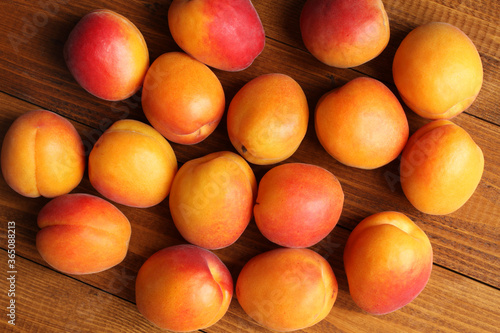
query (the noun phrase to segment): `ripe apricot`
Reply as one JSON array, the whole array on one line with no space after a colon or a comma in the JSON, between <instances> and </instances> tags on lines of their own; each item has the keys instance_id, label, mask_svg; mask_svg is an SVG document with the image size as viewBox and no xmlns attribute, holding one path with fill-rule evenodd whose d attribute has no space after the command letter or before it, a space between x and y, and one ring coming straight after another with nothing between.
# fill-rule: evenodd
<instances>
[{"instance_id":1,"label":"ripe apricot","mask_svg":"<svg viewBox=\"0 0 500 333\"><path fill-rule=\"evenodd\" d=\"M450 24L441 22L433 22L419 26L408 34L397 49L393 63L393 77L398 90L405 104L422 117L430 119L449 119L461 113L471 105L481 89L483 78L483 69L479 54L475 46L465 33L458 28Z\"/></svg>"},{"instance_id":2,"label":"ripe apricot","mask_svg":"<svg viewBox=\"0 0 500 333\"><path fill-rule=\"evenodd\" d=\"M481 179L484 167L484 157L481 149L464 129L447 120L435 120L416 131L410 138L402 154L400 172L402 188L406 196L413 206L424 213L437 215L448 214L460 208L472 195Z\"/></svg>"},{"instance_id":3,"label":"ripe apricot","mask_svg":"<svg viewBox=\"0 0 500 333\"><path fill-rule=\"evenodd\" d=\"M340 162L346 165L364 169L372 169L380 167L392 161L399 155L407 141L409 134L408 121L401 105L391 90L379 81L366 77L361 77L353 80L341 87L333 90L322 97L316 106L315 121L316 132L320 142L328 153Z\"/></svg>"}]
</instances>

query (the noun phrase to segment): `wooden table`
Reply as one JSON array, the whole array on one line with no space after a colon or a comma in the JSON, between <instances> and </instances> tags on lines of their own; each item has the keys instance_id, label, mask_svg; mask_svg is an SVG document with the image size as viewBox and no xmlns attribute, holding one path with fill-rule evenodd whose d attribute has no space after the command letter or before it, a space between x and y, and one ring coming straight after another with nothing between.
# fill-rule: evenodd
<instances>
[{"instance_id":1,"label":"wooden table","mask_svg":"<svg viewBox=\"0 0 500 333\"><path fill-rule=\"evenodd\" d=\"M500 229L500 94L500 3L496 0L383 0L392 26L390 43L378 58L354 69L335 69L322 64L306 51L300 36L298 21L304 0L253 0L266 32L266 48L249 69L235 73L214 71L223 83L228 103L242 84L261 74L273 72L288 74L300 83L307 95L311 112L322 94L356 77L367 76L379 79L396 92L391 75L392 58L402 39L416 26L431 21L446 21L459 27L475 42L484 64L484 84L475 104L452 121L468 131L485 153L485 169L481 182L471 199L457 212L444 216L433 216L420 213L410 205L397 182L390 177L398 174L399 160L375 170L365 171L347 167L337 162L324 151L317 140L312 123L300 148L287 162L304 162L319 165L331 171L339 178L345 193L345 206L338 225L329 236L313 248L330 262L339 282L339 296L331 312L324 321L303 331L317 332L500 332L500 255L499 251ZM76 276L62 274L49 267L38 254L35 245L37 212L50 200L45 198L29 199L16 194L0 176L0 215L1 221L0 254L1 306L0 331L33 332L153 332L160 331L141 316L134 303L135 276L143 262L151 255L164 247L185 242L176 230L169 213L167 200L152 208L136 209L116 204L132 222L132 236L128 255L120 265L99 274ZM93 9L108 8L127 16L144 33L152 61L165 52L179 50L170 35L167 23L167 11L171 1L133 1L1 0L0 8L0 140L15 118L30 110L40 108L51 110L71 120L89 149L106 127L118 119L129 118L145 121L138 94L122 102L106 102L89 95L74 81L63 61L62 48L70 31L81 17ZM428 286L410 305L388 315L374 316L362 312L350 298L342 260L343 247L350 232L364 217L384 210L395 210L405 213L429 235L434 251L434 266ZM276 247L262 237L252 220L241 238L232 246L215 252L229 268L235 280L244 264L253 256ZM224 119L215 132L203 142L192 146L172 144L180 164L213 151L234 150L229 142ZM203 331L210 332L266 332L244 313L234 297L229 311L219 323ZM6 308L9 304L7 274L7 231L10 220L15 227L15 276L16 326L7 324ZM412 133L428 121L405 108ZM74 191L99 195L91 186L87 175ZM273 166L252 166L258 179Z\"/></svg>"}]
</instances>

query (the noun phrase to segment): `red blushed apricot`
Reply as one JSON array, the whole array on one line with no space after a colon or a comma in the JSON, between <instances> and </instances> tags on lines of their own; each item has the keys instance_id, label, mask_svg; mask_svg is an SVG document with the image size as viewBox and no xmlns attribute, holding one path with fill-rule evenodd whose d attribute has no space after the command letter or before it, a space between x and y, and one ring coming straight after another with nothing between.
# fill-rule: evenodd
<instances>
[{"instance_id":1,"label":"red blushed apricot","mask_svg":"<svg viewBox=\"0 0 500 333\"><path fill-rule=\"evenodd\" d=\"M230 304L233 293L233 281L230 273L224 264L216 255L209 251L193 245L179 245L166 248L157 252L147 259L138 272L136 283L136 302L139 312L147 319L159 327L173 331L182 332L198 330L211 326L224 316Z\"/></svg>"},{"instance_id":2,"label":"red blushed apricot","mask_svg":"<svg viewBox=\"0 0 500 333\"><path fill-rule=\"evenodd\" d=\"M366 77L360 77L348 82L344 86L337 88L326 94L318 101L315 114L315 125L317 137L322 145L329 154L340 162L346 165L363 169L374 169L387 164L396 158L402 151L407 141L409 134L409 128L407 118L401 105L393 92L382 83L374 79Z\"/></svg>"},{"instance_id":3,"label":"red blushed apricot","mask_svg":"<svg viewBox=\"0 0 500 333\"><path fill-rule=\"evenodd\" d=\"M382 0L308 0L303 7L300 18L300 28L304 44L314 57L328 65L341 68L348 68L360 65L378 56L385 48L389 42L390 34L389 21Z\"/></svg>"},{"instance_id":4,"label":"red blushed apricot","mask_svg":"<svg viewBox=\"0 0 500 333\"><path fill-rule=\"evenodd\" d=\"M181 52L170 52L162 55L154 61L147 73L142 94L142 105L144 113L153 127L169 140L181 144L194 144L200 142L206 138L215 130L223 115L225 107L225 97L223 88L217 76L205 65L191 56Z\"/></svg>"},{"instance_id":5,"label":"red blushed apricot","mask_svg":"<svg viewBox=\"0 0 500 333\"><path fill-rule=\"evenodd\" d=\"M406 105L420 116L430 119L449 119L459 114L469 107L476 98L481 88L483 80L483 70L480 56L473 42L458 28L450 24L441 22L432 22L420 26L411 31L402 41L395 54L393 64L393 73L394 81L401 96Z\"/></svg>"},{"instance_id":6,"label":"red blushed apricot","mask_svg":"<svg viewBox=\"0 0 500 333\"><path fill-rule=\"evenodd\" d=\"M41 229L36 235L36 247L42 257L49 265L62 272L70 274L87 274L96 273L110 268L122 262L126 255L131 234L131 226L125 215L112 204L96 196L78 193L59 196L46 204L38 214L38 225Z\"/></svg>"},{"instance_id":7,"label":"red blushed apricot","mask_svg":"<svg viewBox=\"0 0 500 333\"><path fill-rule=\"evenodd\" d=\"M259 229L267 239L282 246L291 247L308 247L317 243L328 235L337 224L343 207L344 195L340 183L332 173L318 166L300 163L289 163L274 167L265 174L259 183L257 199L254 208L255 221Z\"/></svg>"},{"instance_id":8,"label":"red blushed apricot","mask_svg":"<svg viewBox=\"0 0 500 333\"><path fill-rule=\"evenodd\" d=\"M245 264L238 277L236 285L236 293L239 304L248 315L261 325L269 329L284 332L307 328L316 324L322 320L330 313L338 293L338 284L330 265L324 258L312 250L304 249L279 248L257 255Z\"/></svg>"},{"instance_id":9,"label":"red blushed apricot","mask_svg":"<svg viewBox=\"0 0 500 333\"><path fill-rule=\"evenodd\" d=\"M350 234L344 250L344 263L351 296L356 304L365 311L372 314L384 314L395 311L408 304L420 294L425 287L430 277L433 263L433 253L431 244L426 234L411 220L404 214L397 212L382 212L370 216L359 223Z\"/></svg>"},{"instance_id":10,"label":"red blushed apricot","mask_svg":"<svg viewBox=\"0 0 500 333\"><path fill-rule=\"evenodd\" d=\"M250 0L198 0L194 1L174 0L169 8L168 17L168 22L171 34L178 45L186 52L207 65L219 69L229 71L240 71L250 66L264 48L265 42L264 30L258 14Z\"/></svg>"},{"instance_id":11,"label":"red blushed apricot","mask_svg":"<svg viewBox=\"0 0 500 333\"><path fill-rule=\"evenodd\" d=\"M95 144L89 156L89 178L91 183L96 190L108 199L125 205L144 208L156 205L166 198L169 193L177 168L177 162L175 153L166 139L152 127L144 123L135 120L125 119L116 122L106 130Z\"/></svg>"},{"instance_id":12,"label":"red blushed apricot","mask_svg":"<svg viewBox=\"0 0 500 333\"><path fill-rule=\"evenodd\" d=\"M15 191L23 196L32 197L44 196L49 198L68 193L79 184L84 174L85 162L84 146L78 133L72 124L66 119L52 112L43 110L35 110L23 114L14 121L5 135L1 153L1 167L4 178L9 186Z\"/></svg>"},{"instance_id":13,"label":"red blushed apricot","mask_svg":"<svg viewBox=\"0 0 500 333\"><path fill-rule=\"evenodd\" d=\"M410 138L403 152L400 167L400 175L402 188L406 196L416 209L428 214L442 215L451 213L462 207L473 194L481 179L484 168L484 157L481 149L464 129L447 120L436 120L425 125L415 132Z\"/></svg>"},{"instance_id":14,"label":"red blushed apricot","mask_svg":"<svg viewBox=\"0 0 500 333\"><path fill-rule=\"evenodd\" d=\"M147 46L142 34L134 24L124 16L109 10L101 9L92 12L84 16L73 29L68 38L64 48L64 57L68 68L77 82L90 93L102 99L114 101L126 99L131 96L141 88L149 63L149 55Z\"/></svg>"}]
</instances>

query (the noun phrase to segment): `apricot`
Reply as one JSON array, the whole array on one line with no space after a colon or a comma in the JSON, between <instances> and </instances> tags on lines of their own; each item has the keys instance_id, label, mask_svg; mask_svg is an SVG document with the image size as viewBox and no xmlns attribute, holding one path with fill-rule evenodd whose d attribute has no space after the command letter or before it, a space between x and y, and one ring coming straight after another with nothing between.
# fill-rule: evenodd
<instances>
[{"instance_id":1,"label":"apricot","mask_svg":"<svg viewBox=\"0 0 500 333\"><path fill-rule=\"evenodd\" d=\"M469 107L476 98L481 88L483 79L483 70L480 56L475 46L468 36L458 28L450 24L441 22L432 22L420 26L411 31L402 41L395 54L393 64L393 78L399 92L405 104L417 114L427 119L449 119L459 114Z\"/></svg>"},{"instance_id":2,"label":"apricot","mask_svg":"<svg viewBox=\"0 0 500 333\"><path fill-rule=\"evenodd\" d=\"M77 193L75 194L66 194L53 199L39 211L37 222L40 229L36 236L36 247L43 259L51 266L59 271L69 274L87 274L96 273L110 268L122 262L127 253L131 232L131 226L126 216L117 208L106 200L89 194Z\"/></svg>"},{"instance_id":3,"label":"apricot","mask_svg":"<svg viewBox=\"0 0 500 333\"><path fill-rule=\"evenodd\" d=\"M245 264L238 277L236 285L236 293L238 301L245 312L258 323L266 328L277 331L290 331L307 328L316 324L322 320L330 313L338 293L338 284L330 265L324 258L317 253L309 249L278 248L255 256Z\"/></svg>"},{"instance_id":4,"label":"apricot","mask_svg":"<svg viewBox=\"0 0 500 333\"><path fill-rule=\"evenodd\" d=\"M168 22L171 34L175 41L183 50L208 66L227 71L240 71L249 67L262 51L265 45L265 38L264 29L258 14L250 0L173 0L169 8L168 15Z\"/></svg>"},{"instance_id":5,"label":"apricot","mask_svg":"<svg viewBox=\"0 0 500 333\"><path fill-rule=\"evenodd\" d=\"M397 212L382 212L370 216L361 221L350 234L344 250L344 264L351 297L360 308L371 314L384 314L395 311L406 305L418 296L425 287L428 281L432 270L433 258L432 246L426 234L410 219L404 214Z\"/></svg>"},{"instance_id":6,"label":"apricot","mask_svg":"<svg viewBox=\"0 0 500 333\"><path fill-rule=\"evenodd\" d=\"M174 179L169 198L169 205L173 220L181 235L189 242L208 249L217 249L229 246L237 240L246 228L252 216L252 211L257 189L257 183L252 169L242 157L232 152L224 151L209 154L200 158L194 159L187 162L180 168Z\"/></svg>"},{"instance_id":7,"label":"apricot","mask_svg":"<svg viewBox=\"0 0 500 333\"><path fill-rule=\"evenodd\" d=\"M308 106L306 97L300 85L292 78L283 74L273 73L259 76L246 83L234 96L229 106L227 117L227 127L230 141L239 153L248 161L254 164L267 165L280 162L291 156L298 148L306 134L309 116Z\"/></svg>"},{"instance_id":8,"label":"apricot","mask_svg":"<svg viewBox=\"0 0 500 333\"><path fill-rule=\"evenodd\" d=\"M300 18L300 28L303 42L311 54L325 64L340 68L349 68L358 66L371 60L380 54L388 44L390 36L389 20L382 1L378 0L307 0L302 10Z\"/></svg>"},{"instance_id":9,"label":"apricot","mask_svg":"<svg viewBox=\"0 0 500 333\"><path fill-rule=\"evenodd\" d=\"M156 205L166 198L170 190L177 168L177 161L174 151L166 139L152 127L136 120L126 119L117 121L105 131L95 144L89 156L89 178L92 185L97 191L110 200L125 205L144 208Z\"/></svg>"},{"instance_id":10,"label":"apricot","mask_svg":"<svg viewBox=\"0 0 500 333\"><path fill-rule=\"evenodd\" d=\"M105 9L99 9L91 12L83 17L72 30L64 47L64 58L68 68L75 79L84 89L93 95L102 99L113 101L123 100L131 96L141 88L149 63L149 53L144 37L137 27L127 18L115 12Z\"/></svg>"},{"instance_id":11,"label":"apricot","mask_svg":"<svg viewBox=\"0 0 500 333\"><path fill-rule=\"evenodd\" d=\"M146 75L142 96L142 105L144 113L152 126L170 141L182 144L194 144L202 141L214 131L222 118L225 108L225 97L223 88L217 76L205 65L187 54L179 52L170 52L162 55L154 61Z\"/></svg>"},{"instance_id":12,"label":"apricot","mask_svg":"<svg viewBox=\"0 0 500 333\"><path fill-rule=\"evenodd\" d=\"M224 316L231 302L233 291L233 282L230 272L224 264L216 255L209 251L193 245L177 245L162 249L154 254L143 264L138 273L135 287L137 308L144 317L162 329L181 332L197 330L211 326Z\"/></svg>"},{"instance_id":13,"label":"apricot","mask_svg":"<svg viewBox=\"0 0 500 333\"><path fill-rule=\"evenodd\" d=\"M321 167L309 164L299 163L290 163L277 166L266 172L259 184L257 199L254 208L255 221L259 229L267 239L282 246L296 248L313 246L327 236L337 224L343 207L344 193L338 180L332 173Z\"/></svg>"},{"instance_id":14,"label":"apricot","mask_svg":"<svg viewBox=\"0 0 500 333\"><path fill-rule=\"evenodd\" d=\"M480 182L484 168L484 157L482 151L467 132L457 125L447 120L436 120L423 126L411 136L403 152L400 167L400 176L402 188L406 196L415 208L427 214L442 215L451 213L463 206L472 195Z\"/></svg>"},{"instance_id":15,"label":"apricot","mask_svg":"<svg viewBox=\"0 0 500 333\"><path fill-rule=\"evenodd\" d=\"M44 110L32 110L18 117L9 128L4 137L1 154L1 167L3 176L8 185L16 192L27 197L37 197L41 196L50 198L68 193L80 183L84 173L85 165L84 145L75 127L66 119L52 112Z\"/></svg>"},{"instance_id":16,"label":"apricot","mask_svg":"<svg viewBox=\"0 0 500 333\"><path fill-rule=\"evenodd\" d=\"M360 77L350 81L341 87L333 90L324 95L317 103L315 117L316 134L321 144L330 155L340 162L346 165L363 169L374 169L387 164L393 160L400 154L408 139L409 133L408 121L401 105L395 95L380 81L366 77Z\"/></svg>"}]
</instances>

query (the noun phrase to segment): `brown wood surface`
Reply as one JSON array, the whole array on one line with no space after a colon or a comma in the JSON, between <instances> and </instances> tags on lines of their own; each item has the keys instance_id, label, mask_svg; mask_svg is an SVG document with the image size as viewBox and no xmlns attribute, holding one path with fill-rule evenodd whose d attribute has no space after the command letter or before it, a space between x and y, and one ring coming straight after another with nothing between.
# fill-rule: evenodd
<instances>
[{"instance_id":1,"label":"brown wood surface","mask_svg":"<svg viewBox=\"0 0 500 333\"><path fill-rule=\"evenodd\" d=\"M304 332L498 332L500 325L500 235L500 93L500 3L496 0L384 0L391 24L391 41L380 57L353 69L337 69L321 64L306 51L300 36L298 20L304 0L253 0L267 33L265 50L247 70L235 73L214 70L224 87L228 103L241 86L257 75L274 72L288 74L300 83L307 96L311 112L322 94L356 77L370 76L381 80L395 92L391 71L392 58L401 40L416 26L431 21L445 21L458 26L473 40L481 56L484 68L484 83L478 98L471 107L452 121L466 129L482 149L485 156L485 169L481 182L471 199L457 212L444 216L432 216L417 212L406 199L397 180L399 160L376 170L365 171L343 166L328 155L320 145L311 122L306 136L298 151L287 162L303 162L319 165L333 172L341 182L346 198L343 212L338 225L329 236L312 248L330 261L339 282L339 296L331 312L325 320ZM50 268L42 259L35 248L37 212L50 200L43 198L31 199L15 194L0 176L0 306L3 310L0 320L0 331L33 332L159 332L136 311L134 291L135 276L142 263L155 252L169 245L185 243L173 224L168 207L168 199L154 207L140 210L116 204L132 222L132 236L128 255L120 265L98 274L78 276L65 275ZM0 5L0 143L13 120L28 110L42 108L56 112L72 121L82 137L88 153L101 133L115 121L124 118L146 121L141 108L139 94L119 103L102 101L85 92L72 78L62 59L62 49L69 32L80 18L93 9L108 8L127 16L142 32L148 45L152 61L165 52L180 50L169 34L166 14L171 1L133 1L1 0ZM350 298L342 260L343 247L350 232L363 217L385 210L396 210L405 213L429 235L434 251L434 267L429 283L417 299L402 309L384 316L374 316L362 312ZM241 238L230 247L214 251L229 268L235 281L241 268L251 257L275 247L260 234L252 220ZM180 164L214 151L234 150L229 141L224 118L216 131L202 143L191 146L172 144ZM8 304L7 221L16 221L16 326L9 326L6 308ZM205 332L267 332L246 316L235 297L226 316ZM428 121L405 108L412 133ZM86 176L74 191L98 195ZM258 179L273 166L252 166Z\"/></svg>"}]
</instances>

